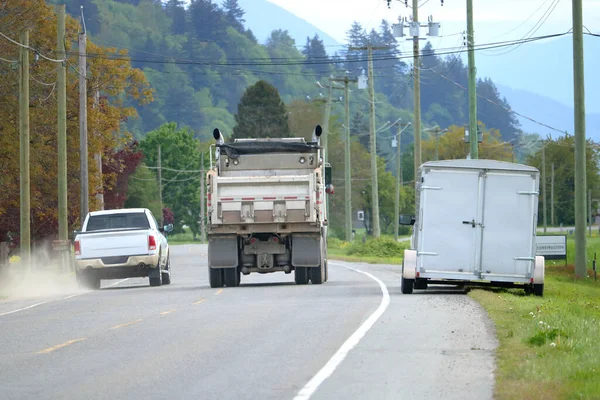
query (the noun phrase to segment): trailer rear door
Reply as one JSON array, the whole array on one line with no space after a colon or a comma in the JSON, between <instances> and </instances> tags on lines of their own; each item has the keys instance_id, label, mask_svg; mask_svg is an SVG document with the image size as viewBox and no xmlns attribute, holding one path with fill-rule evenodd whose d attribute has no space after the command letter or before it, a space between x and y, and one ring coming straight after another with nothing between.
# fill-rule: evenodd
<instances>
[{"instance_id":1,"label":"trailer rear door","mask_svg":"<svg viewBox=\"0 0 600 400\"><path fill-rule=\"evenodd\" d=\"M418 220L418 266L421 271L427 273L449 274L468 278L475 273L479 264L478 256L474 249L480 246L481 221L480 192L480 179L478 170L455 170L431 169L425 176L421 186L421 199Z\"/></svg>"}]
</instances>

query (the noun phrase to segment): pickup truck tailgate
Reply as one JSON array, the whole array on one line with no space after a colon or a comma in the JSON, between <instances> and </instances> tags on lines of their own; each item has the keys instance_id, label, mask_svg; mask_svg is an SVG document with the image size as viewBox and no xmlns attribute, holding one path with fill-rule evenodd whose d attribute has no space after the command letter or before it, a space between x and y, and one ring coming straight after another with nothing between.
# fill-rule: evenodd
<instances>
[{"instance_id":1,"label":"pickup truck tailgate","mask_svg":"<svg viewBox=\"0 0 600 400\"><path fill-rule=\"evenodd\" d=\"M149 254L148 245L148 240L149 230L130 230L116 231L106 231L80 234L79 238L81 250L81 259L87 259L104 258L111 257L141 255Z\"/></svg>"}]
</instances>

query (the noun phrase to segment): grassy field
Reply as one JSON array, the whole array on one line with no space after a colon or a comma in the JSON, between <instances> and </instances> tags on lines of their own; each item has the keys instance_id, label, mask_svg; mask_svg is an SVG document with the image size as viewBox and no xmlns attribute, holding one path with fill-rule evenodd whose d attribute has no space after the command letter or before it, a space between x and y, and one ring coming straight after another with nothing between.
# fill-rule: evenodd
<instances>
[{"instance_id":1,"label":"grassy field","mask_svg":"<svg viewBox=\"0 0 600 400\"><path fill-rule=\"evenodd\" d=\"M201 244L199 236L195 241L192 232L188 229L184 229L185 231L184 233L172 234L168 236L168 241L169 245L194 244Z\"/></svg>"},{"instance_id":2,"label":"grassy field","mask_svg":"<svg viewBox=\"0 0 600 400\"><path fill-rule=\"evenodd\" d=\"M589 279L575 280L573 264L574 256L574 241L568 239L568 267L561 261L547 261L544 297L525 296L523 290L473 290L468 294L482 304L495 324L497 337L500 345L497 351L497 364L495 398L501 399L600 399L600 354L597 342L600 338L600 283L594 282L593 271L589 270ZM600 253L600 237L588 239L588 259L590 263L594 252Z\"/></svg>"}]
</instances>

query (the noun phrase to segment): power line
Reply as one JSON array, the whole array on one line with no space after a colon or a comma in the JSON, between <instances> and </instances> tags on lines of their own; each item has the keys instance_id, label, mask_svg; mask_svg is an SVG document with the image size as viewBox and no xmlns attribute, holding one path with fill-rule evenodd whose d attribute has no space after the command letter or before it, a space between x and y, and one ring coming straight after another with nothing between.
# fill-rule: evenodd
<instances>
[{"instance_id":1,"label":"power line","mask_svg":"<svg viewBox=\"0 0 600 400\"><path fill-rule=\"evenodd\" d=\"M545 127L554 131L567 134L568 132L551 126L524 115L502 105L488 98L477 93L477 97L487 101L492 104L504 109L506 111L512 113L529 120L537 124ZM444 75L434 70L430 70L439 75L444 79L445 79L464 90L469 90L467 88Z\"/></svg>"},{"instance_id":2,"label":"power line","mask_svg":"<svg viewBox=\"0 0 600 400\"><path fill-rule=\"evenodd\" d=\"M215 62L196 60L188 60L180 58L167 56L162 57L171 59L153 59L135 58L127 56L115 55L96 54L88 53L89 58L107 59L110 60L125 59L132 62L136 62L152 64L201 65L211 67L254 66L288 66L303 65L307 66L314 65L329 65L338 64L340 61L329 59L320 61L320 60L311 61L294 58L290 58L283 62L253 62L251 58L243 62ZM526 43L568 35L570 32L564 32L523 39L477 45L475 50L478 51L520 45ZM442 55L462 53L467 51L462 46L457 49L444 49L431 55L421 54L420 57L425 57L434 55L438 56ZM373 61L385 61L398 60L412 58L412 55L401 55L397 56L385 56L373 57ZM341 62L345 64L352 63L363 63L369 60L366 58L345 59ZM79 53L73 52L67 52L68 54L76 55Z\"/></svg>"},{"instance_id":3,"label":"power line","mask_svg":"<svg viewBox=\"0 0 600 400\"><path fill-rule=\"evenodd\" d=\"M16 60L11 60L5 59L1 57L0 56L0 61L4 61L5 62L15 64L19 62Z\"/></svg>"},{"instance_id":4,"label":"power line","mask_svg":"<svg viewBox=\"0 0 600 400\"><path fill-rule=\"evenodd\" d=\"M32 51L36 54L45 59L52 62L61 63L65 61L66 59L57 60L55 59L50 58L41 53L37 50L29 46L24 45L19 42L12 39L0 31L0 35L9 41L18 46Z\"/></svg>"}]
</instances>

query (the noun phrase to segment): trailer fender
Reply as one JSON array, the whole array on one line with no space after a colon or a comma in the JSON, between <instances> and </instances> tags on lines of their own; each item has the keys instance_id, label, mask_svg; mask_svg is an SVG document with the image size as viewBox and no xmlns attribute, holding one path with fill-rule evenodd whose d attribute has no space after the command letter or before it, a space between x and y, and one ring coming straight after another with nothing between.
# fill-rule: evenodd
<instances>
[{"instance_id":1,"label":"trailer fender","mask_svg":"<svg viewBox=\"0 0 600 400\"><path fill-rule=\"evenodd\" d=\"M417 256L417 252L414 250L405 249L404 254L402 274L404 279L416 279Z\"/></svg>"},{"instance_id":2,"label":"trailer fender","mask_svg":"<svg viewBox=\"0 0 600 400\"><path fill-rule=\"evenodd\" d=\"M542 256L536 256L535 259L535 263L533 275L533 283L536 284L542 284L544 283L545 273L545 258Z\"/></svg>"}]
</instances>

